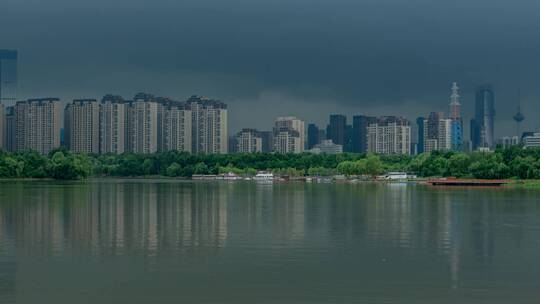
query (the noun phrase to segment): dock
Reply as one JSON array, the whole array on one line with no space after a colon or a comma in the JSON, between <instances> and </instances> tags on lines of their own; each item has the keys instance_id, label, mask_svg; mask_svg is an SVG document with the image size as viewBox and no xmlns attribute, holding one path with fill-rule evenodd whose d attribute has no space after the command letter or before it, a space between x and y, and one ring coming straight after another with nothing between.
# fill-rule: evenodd
<instances>
[{"instance_id":1,"label":"dock","mask_svg":"<svg viewBox=\"0 0 540 304\"><path fill-rule=\"evenodd\" d=\"M447 178L440 178L438 179L431 179L427 181L428 184L434 186L468 186L491 187L496 187L501 186L509 182L506 180L496 180L474 179L469 179Z\"/></svg>"}]
</instances>

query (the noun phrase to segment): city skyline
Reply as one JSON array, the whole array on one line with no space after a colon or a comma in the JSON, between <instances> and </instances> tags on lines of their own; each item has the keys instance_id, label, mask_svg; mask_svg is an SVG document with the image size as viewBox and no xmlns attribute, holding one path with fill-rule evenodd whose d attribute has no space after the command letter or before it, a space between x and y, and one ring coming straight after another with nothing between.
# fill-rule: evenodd
<instances>
[{"instance_id":1,"label":"city skyline","mask_svg":"<svg viewBox=\"0 0 540 304\"><path fill-rule=\"evenodd\" d=\"M333 111L332 107L328 107L328 113L323 110L319 111L319 118L314 119L306 118L309 115L304 115L301 109L294 107L292 111L281 110L277 116L270 117L266 120L257 119L249 128L266 129L272 124L273 118L278 116L295 115L303 119L307 122L314 123L321 129L327 130L331 123L328 116L340 116L345 118L345 121L352 119L356 116L361 116L369 112L371 117L382 116L395 115L401 111L393 110L386 110L390 112L381 112L375 107L350 108L348 112ZM498 138L506 136L514 136L516 132L514 114L504 113L507 115L498 115L494 122L495 130L493 143ZM57 94L38 96L21 97L18 93L19 97L14 100L21 101L31 99L58 98L62 103L62 107L75 100L96 99L100 97L92 96L80 96L67 99L60 98L61 94ZM420 114L426 111L437 109L435 112L447 112L448 104L442 100L430 108L420 109L416 112L408 112L402 116L412 121ZM465 101L466 107L461 106L462 110L462 120L469 121L475 118L475 105L477 96L469 102ZM247 127L246 124L237 119L233 119L230 130L231 133L236 133ZM527 123L531 121L525 120L521 125L521 131L526 132L531 132L537 130L529 125L535 125L535 121L529 124ZM495 91L492 85L477 85L475 88L475 94L483 88L489 87L491 91ZM182 100L196 95L191 94L181 98L168 96L163 98L174 100ZM472 131L469 124L463 124L463 133L468 135ZM113 95L111 96L122 96L124 95L109 92L99 96ZM519 109L525 113L531 113L527 109L523 109L520 103ZM132 96L146 90L134 90ZM501 132L499 126L502 124L506 125L505 129ZM12 105L16 102L12 101L3 103ZM499 104L495 101L495 107L498 108ZM470 136L464 136L465 139L470 139ZM347 126L352 125L352 123L348 123ZM461 96L459 100L464 100ZM469 109L472 104L473 108ZM234 101L232 106L234 109ZM231 103L227 104L231 107ZM203 96L207 94L200 94Z\"/></svg>"},{"instance_id":2,"label":"city skyline","mask_svg":"<svg viewBox=\"0 0 540 304\"><path fill-rule=\"evenodd\" d=\"M469 134L469 121L474 115L474 96L477 85L491 84L496 92L499 115L496 122L498 137L516 133L513 119L520 94L524 112L540 113L539 67L536 59L540 48L535 42L540 21L536 15L539 7L536 1L524 0L511 4L501 0L449 1L431 5L419 0L404 1L380 0L378 5L366 0L355 1L339 0L312 5L306 0L285 1L279 5L267 0L233 0L223 3L212 0L178 2L157 0L150 5L139 0L93 1L82 6L67 0L52 0L47 3L7 0L0 19L0 27L11 29L1 33L1 49L17 49L19 53L19 97L26 98L53 96L65 101L82 98L97 98L108 92L129 97L141 90L175 98L198 94L218 97L231 107L231 133L248 126L261 129L276 116L295 115L323 126L327 121L326 113L357 113L370 116L385 115L402 115L412 120L420 113L446 110L448 85L457 80L461 88L465 134ZM524 122L523 130L540 129L540 122L531 119ZM65 26L72 23L78 27Z\"/></svg>"},{"instance_id":3,"label":"city skyline","mask_svg":"<svg viewBox=\"0 0 540 304\"><path fill-rule=\"evenodd\" d=\"M489 102L495 107L494 89L492 85L477 85L475 91L474 109L471 118L470 124L463 124L464 116L462 110L461 88L457 86L457 82L452 82L452 93L450 100L448 118L452 120L452 127L453 138L460 138L459 142L453 142L452 146L459 145L465 140L471 140L473 148L479 148L480 129L489 131L489 136L482 138L482 146L493 147L498 139L513 134L506 129L498 134L494 131L500 123L489 117L489 125L482 126L476 125L474 121L483 121L479 116L479 91L489 89L491 97ZM0 91L0 97L4 105L11 105L22 98L17 93L19 77L18 67L19 63L18 50L0 50L0 71L2 87ZM352 114L344 115L334 111L330 111L329 123L326 127L328 138L343 146L344 151L362 151L366 149L355 148L353 129L353 124L346 124L349 116L354 120L354 116L362 116L366 113L375 113L371 107L362 108L362 114L356 114L352 109ZM232 134L247 127L239 119L232 119L231 130ZM306 107L300 110L293 111L294 115L305 117L310 107ZM256 124L249 126L256 128L267 128L262 126L262 120L257 120ZM393 113L376 113L370 116L383 116L394 115ZM413 135L413 142L422 142L422 136L418 135L415 139ZM279 116L291 115L289 110L283 110ZM316 124L320 120L307 118L305 120ZM95 98L77 97L70 100L93 99ZM518 98L519 109L521 110L521 92ZM534 129L528 129L525 123L525 131L534 131ZM405 112L404 118L412 120ZM452 148L456 150L462 150L461 146ZM440 103L433 107L440 110ZM469 133L469 138L465 137L463 133ZM56 98L63 100L57 97L38 97L42 98ZM244 120L252 116L243 116ZM515 115L510 118L515 121ZM522 121L519 127L524 127ZM68 100L62 104L69 104ZM415 112L407 114L417 115ZM174 100L172 98L166 97L166 99ZM345 143L345 138L350 141ZM503 122L506 115L503 115ZM224 141L223 145L228 145ZM356 144L358 147L358 139Z\"/></svg>"}]
</instances>

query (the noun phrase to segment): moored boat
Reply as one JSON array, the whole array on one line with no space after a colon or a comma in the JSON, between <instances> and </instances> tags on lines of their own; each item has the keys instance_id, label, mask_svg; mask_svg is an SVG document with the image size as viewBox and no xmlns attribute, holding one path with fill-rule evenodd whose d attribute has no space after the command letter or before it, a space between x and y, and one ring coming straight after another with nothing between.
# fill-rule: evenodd
<instances>
[{"instance_id":1,"label":"moored boat","mask_svg":"<svg viewBox=\"0 0 540 304\"><path fill-rule=\"evenodd\" d=\"M427 181L428 184L434 186L475 186L494 187L501 186L509 182L506 180L495 180L473 179L461 179L451 177L445 178L431 179Z\"/></svg>"},{"instance_id":2,"label":"moored boat","mask_svg":"<svg viewBox=\"0 0 540 304\"><path fill-rule=\"evenodd\" d=\"M273 173L263 172L259 172L253 179L256 181L272 181L274 180L274 176Z\"/></svg>"}]
</instances>

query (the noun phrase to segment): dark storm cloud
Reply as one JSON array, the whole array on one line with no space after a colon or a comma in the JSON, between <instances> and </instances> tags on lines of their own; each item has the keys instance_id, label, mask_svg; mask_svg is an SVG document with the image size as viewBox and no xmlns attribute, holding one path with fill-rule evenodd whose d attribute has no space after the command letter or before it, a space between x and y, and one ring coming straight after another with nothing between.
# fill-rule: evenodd
<instances>
[{"instance_id":1,"label":"dark storm cloud","mask_svg":"<svg viewBox=\"0 0 540 304\"><path fill-rule=\"evenodd\" d=\"M540 128L532 118L539 110L540 84L540 5L539 1L467 0L447 1L425 0L228 0L146 1L0 0L0 47L20 49L22 91L25 96L58 95L66 99L88 96L98 96L108 92L131 95L139 89L179 98L196 93L224 99L230 104L233 130L245 126L268 127L274 115L289 113L322 123L329 112L381 114L404 114L410 118L434 110L445 110L451 81L457 81L462 85L465 116L471 116L474 89L478 84L491 83L496 88L499 135L512 133L511 117L520 90L525 110L530 110L528 128Z\"/></svg>"}]
</instances>

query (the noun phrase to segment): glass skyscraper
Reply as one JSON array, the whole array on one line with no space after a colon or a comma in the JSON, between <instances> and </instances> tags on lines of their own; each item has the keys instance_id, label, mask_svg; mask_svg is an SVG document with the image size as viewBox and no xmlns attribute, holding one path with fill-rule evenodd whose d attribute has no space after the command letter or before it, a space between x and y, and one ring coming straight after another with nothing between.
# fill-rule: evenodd
<instances>
[{"instance_id":1,"label":"glass skyscraper","mask_svg":"<svg viewBox=\"0 0 540 304\"><path fill-rule=\"evenodd\" d=\"M488 87L481 87L476 91L475 108L475 114L474 118L471 122L471 135L472 147L474 150L480 148L493 148L495 144L494 139L494 119L495 115L494 98L494 93L492 87L486 86Z\"/></svg>"},{"instance_id":2,"label":"glass skyscraper","mask_svg":"<svg viewBox=\"0 0 540 304\"><path fill-rule=\"evenodd\" d=\"M347 118L345 115L334 114L330 115L330 119L329 124L327 128L327 139L331 139L334 144L345 146L346 142L346 138Z\"/></svg>"},{"instance_id":3,"label":"glass skyscraper","mask_svg":"<svg viewBox=\"0 0 540 304\"><path fill-rule=\"evenodd\" d=\"M17 67L18 55L17 51L13 50L0 50L0 102L5 104L7 103L12 104L17 101Z\"/></svg>"}]
</instances>

